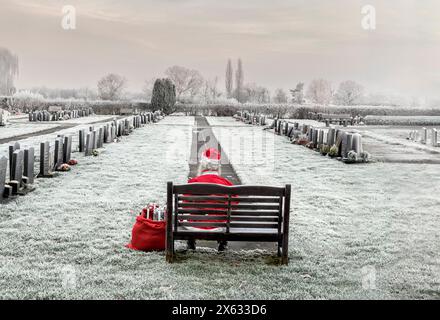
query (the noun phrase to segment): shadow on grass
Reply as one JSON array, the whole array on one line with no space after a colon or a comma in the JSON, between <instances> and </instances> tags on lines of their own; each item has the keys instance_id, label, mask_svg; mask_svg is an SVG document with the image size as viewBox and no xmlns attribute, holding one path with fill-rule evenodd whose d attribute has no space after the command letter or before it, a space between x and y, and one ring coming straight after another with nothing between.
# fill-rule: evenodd
<instances>
[{"instance_id":1,"label":"shadow on grass","mask_svg":"<svg viewBox=\"0 0 440 320\"><path fill-rule=\"evenodd\" d=\"M200 263L204 263L205 262L210 264L215 263L220 263L233 266L248 265L253 265L258 264L270 266L281 266L281 258L271 252L264 250L244 250L236 251L228 250L224 252L218 252L217 250L209 248L198 248L194 251L184 249L180 250L176 250L174 263L183 263L195 260Z\"/></svg>"}]
</instances>

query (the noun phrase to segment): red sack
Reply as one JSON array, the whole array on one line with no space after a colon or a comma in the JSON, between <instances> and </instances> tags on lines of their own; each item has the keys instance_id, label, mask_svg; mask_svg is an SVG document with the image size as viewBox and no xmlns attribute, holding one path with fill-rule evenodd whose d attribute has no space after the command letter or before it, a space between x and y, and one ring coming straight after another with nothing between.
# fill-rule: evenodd
<instances>
[{"instance_id":1,"label":"red sack","mask_svg":"<svg viewBox=\"0 0 440 320\"><path fill-rule=\"evenodd\" d=\"M132 232L132 238L131 242L127 246L128 248L141 251L161 251L165 250L166 232L166 221L156 221L145 218L143 214L136 217L136 222L133 227Z\"/></svg>"}]
</instances>

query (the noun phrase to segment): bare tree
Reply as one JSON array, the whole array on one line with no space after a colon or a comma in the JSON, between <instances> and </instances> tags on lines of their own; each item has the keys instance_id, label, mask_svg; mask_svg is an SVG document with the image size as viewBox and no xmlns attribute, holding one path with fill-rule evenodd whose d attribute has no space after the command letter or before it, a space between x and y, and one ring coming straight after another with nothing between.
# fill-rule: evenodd
<instances>
[{"instance_id":1,"label":"bare tree","mask_svg":"<svg viewBox=\"0 0 440 320\"><path fill-rule=\"evenodd\" d=\"M236 87L235 96L238 102L242 103L243 102L244 102L243 98L244 80L244 74L243 70L242 61L241 59L238 59L238 62L236 74Z\"/></svg>"},{"instance_id":2,"label":"bare tree","mask_svg":"<svg viewBox=\"0 0 440 320\"><path fill-rule=\"evenodd\" d=\"M270 102L270 93L268 89L261 86L256 85L254 82L243 87L242 98L243 102L262 103L266 103Z\"/></svg>"},{"instance_id":3,"label":"bare tree","mask_svg":"<svg viewBox=\"0 0 440 320\"><path fill-rule=\"evenodd\" d=\"M363 96L363 92L364 90L363 86L353 81L349 80L347 81L341 82L338 89L336 93L335 99L339 104L346 105L352 105L356 102Z\"/></svg>"},{"instance_id":4,"label":"bare tree","mask_svg":"<svg viewBox=\"0 0 440 320\"><path fill-rule=\"evenodd\" d=\"M99 81L97 86L98 88L98 94L101 99L106 100L112 100L112 101L120 99L123 91L126 85L126 81L124 77L116 74L108 74Z\"/></svg>"},{"instance_id":5,"label":"bare tree","mask_svg":"<svg viewBox=\"0 0 440 320\"><path fill-rule=\"evenodd\" d=\"M174 84L176 88L177 99L179 100L183 94L190 94L192 97L198 93L203 85L204 81L202 76L197 70L193 70L180 66L172 66L165 71L165 73Z\"/></svg>"},{"instance_id":6,"label":"bare tree","mask_svg":"<svg viewBox=\"0 0 440 320\"><path fill-rule=\"evenodd\" d=\"M8 49L0 47L0 94L7 95L11 95L15 93L14 83L14 79L18 74L19 68L17 55L12 54Z\"/></svg>"},{"instance_id":7,"label":"bare tree","mask_svg":"<svg viewBox=\"0 0 440 320\"><path fill-rule=\"evenodd\" d=\"M231 59L229 59L227 65L226 72L226 76L225 81L227 98L231 98L233 93L233 71Z\"/></svg>"},{"instance_id":8,"label":"bare tree","mask_svg":"<svg viewBox=\"0 0 440 320\"><path fill-rule=\"evenodd\" d=\"M298 104L303 104L304 100L304 95L303 91L304 87L304 83L301 82L296 85L295 89L291 90L290 90L292 97L292 102Z\"/></svg>"},{"instance_id":9,"label":"bare tree","mask_svg":"<svg viewBox=\"0 0 440 320\"><path fill-rule=\"evenodd\" d=\"M215 77L214 79L205 81L203 87L203 96L205 103L207 103L215 101L221 96L221 93L219 92L217 87L219 78Z\"/></svg>"},{"instance_id":10,"label":"bare tree","mask_svg":"<svg viewBox=\"0 0 440 320\"><path fill-rule=\"evenodd\" d=\"M144 85L142 89L142 91L144 95L146 100L151 100L153 92L153 90L156 79L153 78L149 80L145 80Z\"/></svg>"},{"instance_id":11,"label":"bare tree","mask_svg":"<svg viewBox=\"0 0 440 320\"><path fill-rule=\"evenodd\" d=\"M282 89L277 89L275 92L274 98L274 102L278 104L284 104L288 102L288 98L286 92Z\"/></svg>"},{"instance_id":12,"label":"bare tree","mask_svg":"<svg viewBox=\"0 0 440 320\"><path fill-rule=\"evenodd\" d=\"M314 79L310 84L307 91L307 97L313 101L314 102L320 104L327 104L331 101L332 97L332 91L331 84L329 81L322 79Z\"/></svg>"}]
</instances>

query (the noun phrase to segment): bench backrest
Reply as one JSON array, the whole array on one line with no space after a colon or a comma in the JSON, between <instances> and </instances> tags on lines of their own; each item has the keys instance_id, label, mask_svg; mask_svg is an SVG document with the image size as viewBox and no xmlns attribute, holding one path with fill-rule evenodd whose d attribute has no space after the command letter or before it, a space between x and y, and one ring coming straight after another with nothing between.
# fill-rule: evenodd
<instances>
[{"instance_id":1,"label":"bench backrest","mask_svg":"<svg viewBox=\"0 0 440 320\"><path fill-rule=\"evenodd\" d=\"M265 186L226 186L214 184L199 183L180 185L174 185L169 181L167 203L168 221L173 221L171 225L175 232L181 226L205 228L222 227L225 233L229 233L233 229L244 228L258 234L265 229L270 229L280 234L283 232L283 222L289 219L291 186L287 184L284 188Z\"/></svg>"}]
</instances>

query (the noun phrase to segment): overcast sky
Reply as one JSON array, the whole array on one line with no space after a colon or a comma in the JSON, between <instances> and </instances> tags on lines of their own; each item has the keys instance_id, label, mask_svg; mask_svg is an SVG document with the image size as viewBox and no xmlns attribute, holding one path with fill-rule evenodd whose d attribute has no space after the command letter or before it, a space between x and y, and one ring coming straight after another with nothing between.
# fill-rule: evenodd
<instances>
[{"instance_id":1,"label":"overcast sky","mask_svg":"<svg viewBox=\"0 0 440 320\"><path fill-rule=\"evenodd\" d=\"M54 87L68 87L95 86L98 79L106 73L113 72L126 76L131 91L141 90L144 80L162 75L167 67L176 64L199 70L206 78L220 77L223 90L225 67L228 58L242 57L246 82L255 82L273 89L279 87L288 89L300 81L308 82L314 78L320 77L331 80L335 87L340 81L350 79L360 82L370 91L398 92L413 95L440 96L440 0L390 0L384 1L332 0L91 0L32 0L0 0L0 44L19 55L20 73L17 85L21 88L43 85ZM375 5L377 12L377 25L375 31L364 31L361 26L361 7L366 4ZM61 27L62 5L75 5L77 16L77 30L64 31Z\"/></svg>"}]
</instances>

